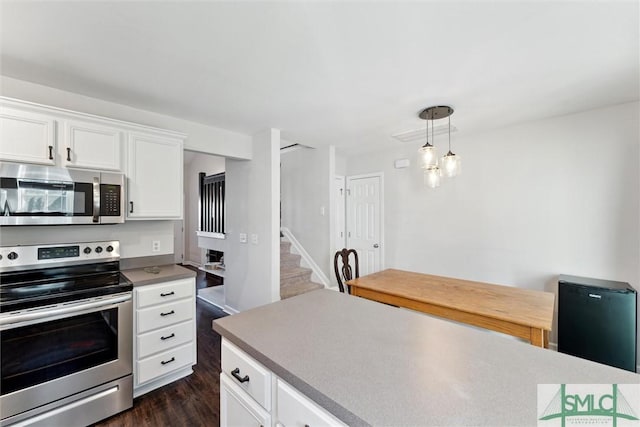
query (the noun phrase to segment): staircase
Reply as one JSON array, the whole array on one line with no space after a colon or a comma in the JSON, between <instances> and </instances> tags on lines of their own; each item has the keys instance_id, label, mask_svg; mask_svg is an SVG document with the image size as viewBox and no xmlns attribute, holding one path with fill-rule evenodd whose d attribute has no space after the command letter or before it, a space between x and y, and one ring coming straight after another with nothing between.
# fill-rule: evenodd
<instances>
[{"instance_id":1,"label":"staircase","mask_svg":"<svg viewBox=\"0 0 640 427\"><path fill-rule=\"evenodd\" d=\"M311 281L312 270L300 266L301 256L290 252L291 244L289 241L281 240L280 247L280 293L281 299L286 299L304 293L325 287L320 284Z\"/></svg>"}]
</instances>

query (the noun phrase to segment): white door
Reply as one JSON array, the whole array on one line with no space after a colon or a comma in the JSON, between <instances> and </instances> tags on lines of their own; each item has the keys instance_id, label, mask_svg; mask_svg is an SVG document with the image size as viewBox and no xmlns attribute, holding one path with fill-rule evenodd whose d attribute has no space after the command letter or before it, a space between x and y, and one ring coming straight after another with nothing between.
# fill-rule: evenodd
<instances>
[{"instance_id":1,"label":"white door","mask_svg":"<svg viewBox=\"0 0 640 427\"><path fill-rule=\"evenodd\" d=\"M382 174L347 177L347 246L356 250L358 254L360 277L379 271L383 268L383 244L382 240L383 232L382 207L383 196L382 191Z\"/></svg>"},{"instance_id":2,"label":"white door","mask_svg":"<svg viewBox=\"0 0 640 427\"><path fill-rule=\"evenodd\" d=\"M345 217L346 215L345 206L346 193L345 176L336 176L334 182L335 206L334 215L335 219L334 253L341 250L346 247L346 236Z\"/></svg>"}]
</instances>

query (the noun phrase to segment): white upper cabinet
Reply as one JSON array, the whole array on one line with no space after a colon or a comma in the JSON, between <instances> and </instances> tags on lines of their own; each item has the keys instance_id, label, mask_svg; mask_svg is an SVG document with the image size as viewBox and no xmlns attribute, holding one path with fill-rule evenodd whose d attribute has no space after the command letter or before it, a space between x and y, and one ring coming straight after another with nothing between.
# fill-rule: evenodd
<instances>
[{"instance_id":1,"label":"white upper cabinet","mask_svg":"<svg viewBox=\"0 0 640 427\"><path fill-rule=\"evenodd\" d=\"M183 208L182 196L183 192L183 140L167 136L138 132L130 132L128 138L128 160L127 164L128 196L128 219L181 219Z\"/></svg>"},{"instance_id":2,"label":"white upper cabinet","mask_svg":"<svg viewBox=\"0 0 640 427\"><path fill-rule=\"evenodd\" d=\"M63 163L66 167L104 170L123 171L123 131L117 128L88 121L70 120L65 120L64 125L62 152Z\"/></svg>"},{"instance_id":3,"label":"white upper cabinet","mask_svg":"<svg viewBox=\"0 0 640 427\"><path fill-rule=\"evenodd\" d=\"M56 122L53 117L26 110L11 108L0 104L0 160L48 165L55 165L56 137Z\"/></svg>"},{"instance_id":4,"label":"white upper cabinet","mask_svg":"<svg viewBox=\"0 0 640 427\"><path fill-rule=\"evenodd\" d=\"M121 172L125 173L127 180L127 220L183 219L183 146L186 135L180 133L48 106L0 96L0 161L46 165L59 167Z\"/></svg>"}]
</instances>

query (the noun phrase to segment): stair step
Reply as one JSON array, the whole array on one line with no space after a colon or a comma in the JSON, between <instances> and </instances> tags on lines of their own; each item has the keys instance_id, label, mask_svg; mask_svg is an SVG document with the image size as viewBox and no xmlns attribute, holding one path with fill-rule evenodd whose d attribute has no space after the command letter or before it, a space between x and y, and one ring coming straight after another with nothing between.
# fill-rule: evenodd
<instances>
[{"instance_id":1,"label":"stair step","mask_svg":"<svg viewBox=\"0 0 640 427\"><path fill-rule=\"evenodd\" d=\"M291 242L287 241L281 241L280 244L280 252L281 254L290 252Z\"/></svg>"},{"instance_id":2,"label":"stair step","mask_svg":"<svg viewBox=\"0 0 640 427\"><path fill-rule=\"evenodd\" d=\"M291 268L280 268L280 283L281 287L293 285L300 283L309 282L312 273L311 269L299 267L295 267Z\"/></svg>"},{"instance_id":3,"label":"stair step","mask_svg":"<svg viewBox=\"0 0 640 427\"><path fill-rule=\"evenodd\" d=\"M289 298L308 292L323 288L324 287L320 284L312 282L302 282L297 284L285 287L281 287L280 293L281 299Z\"/></svg>"},{"instance_id":4,"label":"stair step","mask_svg":"<svg viewBox=\"0 0 640 427\"><path fill-rule=\"evenodd\" d=\"M299 267L300 265L301 255L297 254L287 253L281 253L280 260L280 268L290 268Z\"/></svg>"}]
</instances>

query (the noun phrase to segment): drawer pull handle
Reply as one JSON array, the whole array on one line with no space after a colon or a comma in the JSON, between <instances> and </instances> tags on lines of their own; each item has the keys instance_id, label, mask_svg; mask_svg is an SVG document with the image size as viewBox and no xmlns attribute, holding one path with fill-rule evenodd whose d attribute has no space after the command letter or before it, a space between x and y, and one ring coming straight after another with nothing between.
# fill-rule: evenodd
<instances>
[{"instance_id":1,"label":"drawer pull handle","mask_svg":"<svg viewBox=\"0 0 640 427\"><path fill-rule=\"evenodd\" d=\"M172 358L166 361L161 361L162 366L167 364L175 361L175 357L172 357Z\"/></svg>"},{"instance_id":2,"label":"drawer pull handle","mask_svg":"<svg viewBox=\"0 0 640 427\"><path fill-rule=\"evenodd\" d=\"M69 147L66 148L67 154L67 161L71 162L71 148Z\"/></svg>"},{"instance_id":3,"label":"drawer pull handle","mask_svg":"<svg viewBox=\"0 0 640 427\"><path fill-rule=\"evenodd\" d=\"M130 209L129 213L133 213L134 211L134 202L132 201L128 202L130 203Z\"/></svg>"},{"instance_id":4,"label":"drawer pull handle","mask_svg":"<svg viewBox=\"0 0 640 427\"><path fill-rule=\"evenodd\" d=\"M161 293L160 296L163 297L174 295L176 293L173 291L166 293Z\"/></svg>"},{"instance_id":5,"label":"drawer pull handle","mask_svg":"<svg viewBox=\"0 0 640 427\"><path fill-rule=\"evenodd\" d=\"M243 376L245 377L240 377L239 373L241 369L237 368L232 371L231 372L232 376L237 379L240 383L248 382L250 379L248 375Z\"/></svg>"},{"instance_id":6,"label":"drawer pull handle","mask_svg":"<svg viewBox=\"0 0 640 427\"><path fill-rule=\"evenodd\" d=\"M49 159L52 160L53 160L53 146L51 145L48 146L49 152Z\"/></svg>"},{"instance_id":7,"label":"drawer pull handle","mask_svg":"<svg viewBox=\"0 0 640 427\"><path fill-rule=\"evenodd\" d=\"M162 341L175 337L175 333L173 333L167 336L161 336L161 340L164 340Z\"/></svg>"},{"instance_id":8,"label":"drawer pull handle","mask_svg":"<svg viewBox=\"0 0 640 427\"><path fill-rule=\"evenodd\" d=\"M174 310L169 311L171 312L161 313L159 314L164 317L165 316L171 315L176 313L175 312Z\"/></svg>"}]
</instances>

